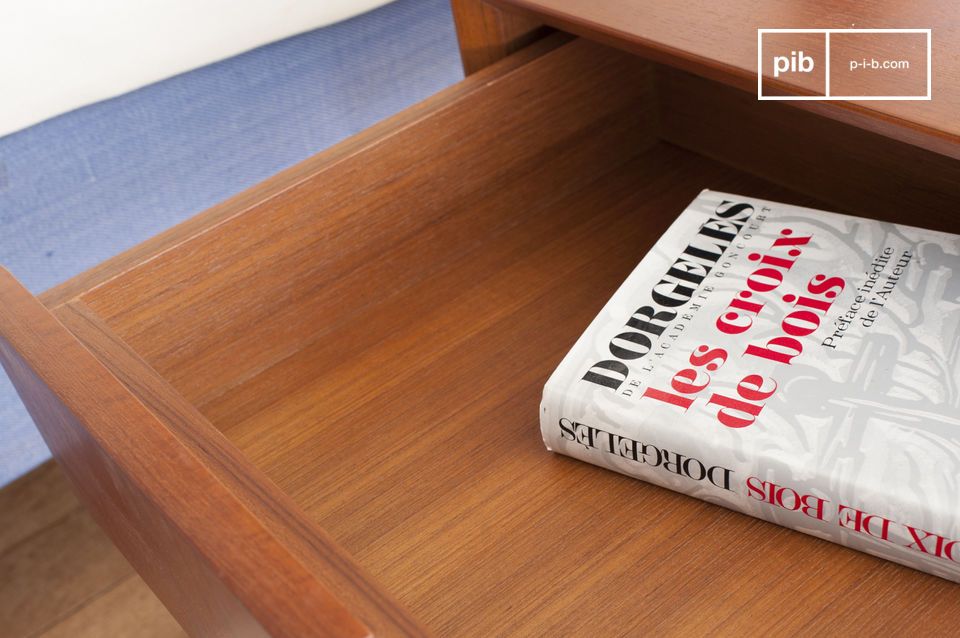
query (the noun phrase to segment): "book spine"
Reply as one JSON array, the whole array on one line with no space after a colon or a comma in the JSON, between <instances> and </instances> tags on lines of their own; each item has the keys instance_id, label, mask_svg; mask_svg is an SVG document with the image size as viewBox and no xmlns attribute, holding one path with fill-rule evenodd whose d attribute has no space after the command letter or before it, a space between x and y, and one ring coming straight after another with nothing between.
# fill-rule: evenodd
<instances>
[{"instance_id":1,"label":"book spine","mask_svg":"<svg viewBox=\"0 0 960 638\"><path fill-rule=\"evenodd\" d=\"M679 441L671 445L658 441L657 428L643 428L652 432L641 440L622 435L624 431L637 432L637 427L625 428L605 421L600 407L556 391L549 384L545 387L540 413L541 431L548 450L628 475L662 487L960 583L960 541L931 530L928 522L943 520L942 513L923 510L923 504L894 504L892 510L912 512L904 519L890 515L889 496L858 485L837 486L835 492L846 496L838 497L830 493L831 478L823 476L806 477L801 481L794 481L801 471L781 456L739 460L736 450L716 449L704 452L695 440Z\"/></svg>"}]
</instances>

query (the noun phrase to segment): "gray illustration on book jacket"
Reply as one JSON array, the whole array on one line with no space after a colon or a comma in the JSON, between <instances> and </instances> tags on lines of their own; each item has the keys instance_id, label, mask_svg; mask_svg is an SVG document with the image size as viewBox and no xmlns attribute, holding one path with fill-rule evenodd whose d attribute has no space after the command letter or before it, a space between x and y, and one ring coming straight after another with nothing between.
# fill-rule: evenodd
<instances>
[{"instance_id":1,"label":"gray illustration on book jacket","mask_svg":"<svg viewBox=\"0 0 960 638\"><path fill-rule=\"evenodd\" d=\"M663 235L579 339L545 385L540 425L547 448L953 580L960 580L960 240L952 235L705 190Z\"/></svg>"}]
</instances>

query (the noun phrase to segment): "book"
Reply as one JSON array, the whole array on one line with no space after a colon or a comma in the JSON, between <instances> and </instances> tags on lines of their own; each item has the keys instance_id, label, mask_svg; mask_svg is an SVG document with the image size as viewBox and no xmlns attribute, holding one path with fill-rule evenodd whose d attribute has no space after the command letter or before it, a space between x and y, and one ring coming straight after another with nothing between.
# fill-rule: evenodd
<instances>
[{"instance_id":1,"label":"book","mask_svg":"<svg viewBox=\"0 0 960 638\"><path fill-rule=\"evenodd\" d=\"M960 236L706 190L683 211L589 325L545 384L540 417L543 440L550 450L955 581L960 576Z\"/></svg>"}]
</instances>

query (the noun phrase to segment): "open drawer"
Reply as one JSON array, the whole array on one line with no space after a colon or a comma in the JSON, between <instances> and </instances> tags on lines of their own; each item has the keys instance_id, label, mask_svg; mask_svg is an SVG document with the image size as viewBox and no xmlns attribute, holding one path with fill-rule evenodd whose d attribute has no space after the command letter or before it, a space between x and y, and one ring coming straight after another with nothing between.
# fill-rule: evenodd
<instances>
[{"instance_id":1,"label":"open drawer","mask_svg":"<svg viewBox=\"0 0 960 638\"><path fill-rule=\"evenodd\" d=\"M754 96L586 41L558 35L542 40L461 83L109 262L36 300L5 275L0 283L0 356L57 459L100 524L186 629L197 635L635 635L816 629L903 632L924 618L926 629L949 631L960 607L957 585L547 452L541 443L536 414L543 382L586 324L684 206L706 187L959 232L955 212L960 174L957 160L785 106L759 105Z\"/></svg>"}]
</instances>

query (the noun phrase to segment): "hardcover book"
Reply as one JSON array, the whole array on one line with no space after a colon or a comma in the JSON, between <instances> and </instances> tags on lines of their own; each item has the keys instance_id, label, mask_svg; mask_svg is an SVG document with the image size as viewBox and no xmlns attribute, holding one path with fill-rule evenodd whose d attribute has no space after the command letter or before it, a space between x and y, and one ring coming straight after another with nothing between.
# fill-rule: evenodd
<instances>
[{"instance_id":1,"label":"hardcover book","mask_svg":"<svg viewBox=\"0 0 960 638\"><path fill-rule=\"evenodd\" d=\"M665 232L581 336L546 383L541 410L541 431L548 449L958 582L960 575L960 236L711 191L703 191Z\"/></svg>"}]
</instances>

